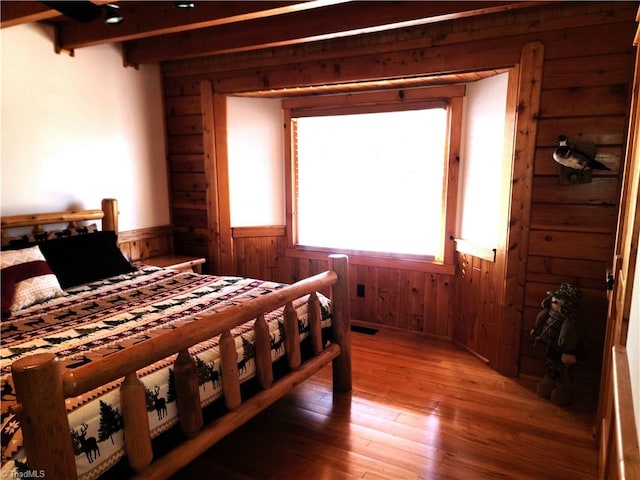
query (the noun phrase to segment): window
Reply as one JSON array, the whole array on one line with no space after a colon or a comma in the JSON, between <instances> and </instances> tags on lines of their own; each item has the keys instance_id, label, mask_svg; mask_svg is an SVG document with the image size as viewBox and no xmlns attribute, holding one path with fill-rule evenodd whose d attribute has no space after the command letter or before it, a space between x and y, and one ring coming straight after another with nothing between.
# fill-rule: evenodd
<instances>
[{"instance_id":1,"label":"window","mask_svg":"<svg viewBox=\"0 0 640 480\"><path fill-rule=\"evenodd\" d=\"M291 185L288 202L291 207L291 241L294 248L305 250L332 250L352 252L363 255L427 260L441 262L445 259L445 236L447 232L447 209L451 191L449 175L451 109L449 102L442 99L414 102L370 103L336 107L322 101L314 108L290 109L291 150L290 155Z\"/></svg>"}]
</instances>

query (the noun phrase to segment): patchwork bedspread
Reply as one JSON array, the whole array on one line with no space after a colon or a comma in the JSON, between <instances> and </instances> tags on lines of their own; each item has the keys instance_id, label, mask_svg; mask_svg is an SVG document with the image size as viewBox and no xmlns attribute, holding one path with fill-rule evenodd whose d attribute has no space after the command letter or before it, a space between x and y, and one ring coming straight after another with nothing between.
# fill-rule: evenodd
<instances>
[{"instance_id":1,"label":"patchwork bedspread","mask_svg":"<svg viewBox=\"0 0 640 480\"><path fill-rule=\"evenodd\" d=\"M214 313L280 288L282 284L252 279L198 275L144 266L135 272L80 286L67 290L67 295L18 312L1 325L2 342L0 352L2 396L1 411L2 478L20 477L19 470L27 470L18 421L9 409L16 402L10 374L11 362L32 353L53 352L58 355L64 369L73 369L192 321L195 315ZM120 380L66 402L80 480L95 478L124 456L124 447L119 390ZM146 386L148 415L152 438L178 423L172 370L175 355L137 372ZM204 407L221 396L219 350L218 337L189 348L198 366L201 402ZM253 342L252 321L231 331L236 339L239 374L242 382L255 375L255 348ZM271 337L272 358L276 360L284 355L282 309L266 314ZM301 339L308 335L306 297L293 302L298 314ZM329 301L321 295L322 327L330 324Z\"/></svg>"}]
</instances>

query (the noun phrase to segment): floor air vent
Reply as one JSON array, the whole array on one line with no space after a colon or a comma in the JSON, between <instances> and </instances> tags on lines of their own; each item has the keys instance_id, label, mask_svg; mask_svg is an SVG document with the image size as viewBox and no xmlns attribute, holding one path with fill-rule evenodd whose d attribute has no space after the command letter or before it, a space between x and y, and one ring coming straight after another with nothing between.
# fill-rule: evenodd
<instances>
[{"instance_id":1,"label":"floor air vent","mask_svg":"<svg viewBox=\"0 0 640 480\"><path fill-rule=\"evenodd\" d=\"M354 325L351 325L351 331L359 333L361 333L369 335L373 335L377 333L378 329L371 328Z\"/></svg>"}]
</instances>

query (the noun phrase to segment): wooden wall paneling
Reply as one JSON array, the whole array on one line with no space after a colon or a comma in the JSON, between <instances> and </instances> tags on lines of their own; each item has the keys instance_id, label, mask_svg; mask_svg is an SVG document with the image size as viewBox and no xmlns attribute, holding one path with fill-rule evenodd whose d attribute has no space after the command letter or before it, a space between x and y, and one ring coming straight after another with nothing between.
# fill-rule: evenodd
<instances>
[{"instance_id":1,"label":"wooden wall paneling","mask_svg":"<svg viewBox=\"0 0 640 480\"><path fill-rule=\"evenodd\" d=\"M458 252L457 258L460 273L455 277L455 294L456 300L449 310L456 313L453 337L464 346L486 362L496 361L497 353L495 349L496 341L496 334L498 327L496 314L499 310L502 301L498 298L501 293L500 280L495 274L495 262Z\"/></svg>"},{"instance_id":2,"label":"wooden wall paneling","mask_svg":"<svg viewBox=\"0 0 640 480\"><path fill-rule=\"evenodd\" d=\"M208 186L205 161L205 131L199 81L190 81L183 79L164 79L167 133L168 157L168 173L170 189L172 223L175 227L173 249L178 253L201 256L209 260L207 230L209 209L206 201ZM205 271L209 270L205 265Z\"/></svg>"},{"instance_id":3,"label":"wooden wall paneling","mask_svg":"<svg viewBox=\"0 0 640 480\"><path fill-rule=\"evenodd\" d=\"M311 264L311 259L299 259L301 258L297 259L298 267L298 271L302 279L311 276L312 269Z\"/></svg>"},{"instance_id":4,"label":"wooden wall paneling","mask_svg":"<svg viewBox=\"0 0 640 480\"><path fill-rule=\"evenodd\" d=\"M616 206L617 201L619 179L615 177L608 177L594 176L591 183L563 186L559 186L558 181L558 177L535 177L533 183L533 202L550 203L555 205L569 203ZM558 209L562 209L562 206L557 206Z\"/></svg>"},{"instance_id":5,"label":"wooden wall paneling","mask_svg":"<svg viewBox=\"0 0 640 480\"><path fill-rule=\"evenodd\" d=\"M270 237L265 239L266 260L265 265L265 275L263 278L278 280L278 264L280 253L280 243L277 238Z\"/></svg>"},{"instance_id":6,"label":"wooden wall paneling","mask_svg":"<svg viewBox=\"0 0 640 480\"><path fill-rule=\"evenodd\" d=\"M424 275L424 330L423 328L424 333L435 335L437 330L436 325L436 321L438 313L437 294L438 296L438 279L439 275L431 273L431 274L428 273Z\"/></svg>"},{"instance_id":7,"label":"wooden wall paneling","mask_svg":"<svg viewBox=\"0 0 640 480\"><path fill-rule=\"evenodd\" d=\"M537 118L539 113L543 65L545 54L545 46L538 41L526 45L522 51L519 69L517 125L515 138L512 179L512 187L507 242L509 254L505 264L505 284L502 315L498 332L499 357L495 367L501 373L513 376L518 374L518 365L524 289L526 282L526 264L528 252L530 218L531 214L531 190L533 167L538 126Z\"/></svg>"},{"instance_id":8,"label":"wooden wall paneling","mask_svg":"<svg viewBox=\"0 0 640 480\"><path fill-rule=\"evenodd\" d=\"M261 69L255 70L249 75L245 72L234 75L229 73L216 75L216 89L223 93L246 92L270 89L291 88L301 85L320 85L359 81L365 78L373 80L387 78L390 69L399 77L420 75L427 71L431 74L451 72L451 59L455 59L458 71L484 70L487 66L512 66L524 46L541 38L539 34L524 30L522 25L515 27L513 32L503 31L500 37L495 35L495 29L469 31L443 42L433 40L429 33L437 34L439 27L427 25L415 31L414 35L423 37L422 45L410 47L404 51L401 43L395 42L395 51L384 54L385 61L381 63L379 50L368 54L361 53L356 57L342 55L332 59L333 68L329 69L320 61L298 62L295 70L285 66L273 66L267 70ZM555 23L557 30L545 30L544 41L550 48L547 58L562 58L585 55L583 45L590 45L590 54L597 55L623 51L628 45L627 31L630 24L622 22L618 28L608 19L605 23L572 28L572 41L566 42L566 29L573 27L571 19L564 17L562 22L552 22L543 28L548 29ZM607 42L592 42L597 37L607 38ZM461 25L466 24L463 19L455 22Z\"/></svg>"},{"instance_id":9,"label":"wooden wall paneling","mask_svg":"<svg viewBox=\"0 0 640 480\"><path fill-rule=\"evenodd\" d=\"M453 332L452 312L450 308L451 277L447 275L437 275L437 282L436 309L436 328L434 333L439 336L448 338L452 338Z\"/></svg>"},{"instance_id":10,"label":"wooden wall paneling","mask_svg":"<svg viewBox=\"0 0 640 480\"><path fill-rule=\"evenodd\" d=\"M212 273L219 273L221 263L219 241L219 226L220 208L218 196L218 176L217 145L215 141L216 131L216 121L211 83L207 80L201 80L199 84L199 93L203 142L203 153L202 160L204 176L202 186L202 204L206 206L207 216L206 234L206 257L209 263L208 270Z\"/></svg>"},{"instance_id":11,"label":"wooden wall paneling","mask_svg":"<svg viewBox=\"0 0 640 480\"><path fill-rule=\"evenodd\" d=\"M469 307L467 311L467 323L469 327L469 335L468 340L470 349L476 353L478 350L478 332L480 315L479 308L480 299L481 299L482 281L479 267L480 259L472 256L469 260L469 270L468 274L470 278L469 287L470 287L469 298Z\"/></svg>"},{"instance_id":12,"label":"wooden wall paneling","mask_svg":"<svg viewBox=\"0 0 640 480\"><path fill-rule=\"evenodd\" d=\"M566 282L576 284L586 288L601 289L603 285L603 280L602 273L606 268L608 262L577 259L543 257L530 255L528 259L527 281L534 283L545 283L557 285Z\"/></svg>"},{"instance_id":13,"label":"wooden wall paneling","mask_svg":"<svg viewBox=\"0 0 640 480\"><path fill-rule=\"evenodd\" d=\"M376 300L377 318L378 322L388 326L399 327L399 320L398 316L399 310L399 285L400 271L388 268L377 267L378 287L376 294Z\"/></svg>"},{"instance_id":14,"label":"wooden wall paneling","mask_svg":"<svg viewBox=\"0 0 640 480\"><path fill-rule=\"evenodd\" d=\"M531 229L553 229L577 232L583 231L587 232L602 233L612 232L615 227L617 219L617 208L613 205L568 204L562 205L550 203L538 203L532 211L531 224ZM570 195L564 195L565 199Z\"/></svg>"},{"instance_id":15,"label":"wooden wall paneling","mask_svg":"<svg viewBox=\"0 0 640 480\"><path fill-rule=\"evenodd\" d=\"M234 248L234 264L238 275L247 276L285 283L291 283L290 272L290 261L285 254L285 226L265 226L263 227L241 227L232 229Z\"/></svg>"},{"instance_id":16,"label":"wooden wall paneling","mask_svg":"<svg viewBox=\"0 0 640 480\"><path fill-rule=\"evenodd\" d=\"M202 134L202 114L192 115L172 116L167 119L167 132L170 134L181 135L185 135L189 134L194 135Z\"/></svg>"},{"instance_id":17,"label":"wooden wall paneling","mask_svg":"<svg viewBox=\"0 0 640 480\"><path fill-rule=\"evenodd\" d=\"M602 55L591 55L587 58L583 57L545 59L544 87L548 89L565 88L573 88L576 84L576 78L580 78L581 87L621 85L628 85L629 75L629 69L623 66L633 64L634 60L633 52L627 51Z\"/></svg>"},{"instance_id":18,"label":"wooden wall paneling","mask_svg":"<svg viewBox=\"0 0 640 480\"><path fill-rule=\"evenodd\" d=\"M170 225L155 227L118 232L118 246L129 261L137 261L156 256L167 254L173 252L173 228Z\"/></svg>"},{"instance_id":19,"label":"wooden wall paneling","mask_svg":"<svg viewBox=\"0 0 640 480\"><path fill-rule=\"evenodd\" d=\"M177 135L168 137L168 146L170 154L202 154L203 150L203 140L202 135L194 134L196 135Z\"/></svg>"},{"instance_id":20,"label":"wooden wall paneling","mask_svg":"<svg viewBox=\"0 0 640 480\"><path fill-rule=\"evenodd\" d=\"M490 262L480 258L474 258L474 274L476 278L477 303L476 307L477 311L476 332L476 352L484 358L488 358L489 345L487 343L490 337L488 330L490 319L489 320L492 302L490 296L490 292L492 280L489 269Z\"/></svg>"},{"instance_id":21,"label":"wooden wall paneling","mask_svg":"<svg viewBox=\"0 0 640 480\"><path fill-rule=\"evenodd\" d=\"M519 74L510 75L510 82L521 78L517 95L510 99L516 134L505 134L505 143L513 153L513 182L504 187L508 195L504 245L497 248L495 265L481 265L484 278L492 278L483 294L487 319L495 319L496 336L485 335L486 348L498 357L490 366L505 374L517 374L521 334L523 343L530 316L540 305L523 307L526 286L534 295L564 279L578 279L585 288L595 289L602 260L590 258L564 258L553 245L534 246L531 256L528 247L530 228L536 237L552 235L551 243L570 240L566 234L609 235L626 131L626 118L621 110L630 82L629 39L634 34L637 5L632 2L557 2L516 11L328 41L301 46L276 48L266 52L234 53L162 64L167 97L199 95L193 79L209 79L218 93L260 90L290 86L330 84L349 79L393 78L406 74L422 75L478 69L503 69L518 64ZM465 283L440 273L412 272L412 296L396 286L401 303L416 297L416 311L423 305L423 332L433 334L449 331L451 336L457 334L459 288L466 288ZM550 158L559 133L567 133L572 141L594 141L598 147L597 156L613 170L594 174L594 183L579 190L561 190L555 186L557 167ZM353 265L352 283L365 285L365 298L352 297L353 317L362 321L378 323L377 297L380 264ZM311 261L282 255L277 259L279 275L294 279L313 269ZM169 148L173 155L188 155L199 147L185 135L176 135ZM530 371L541 365L541 357L521 357L520 370ZM407 306L399 307L398 325L411 327ZM411 265L398 266L398 284L405 287ZM189 101L172 106L189 116ZM445 302L449 307L444 318L454 312L454 318L442 319ZM605 105L600 111L594 100L602 97ZM393 283L382 273L385 290ZM483 318L482 326L489 332L490 326ZM584 252L598 251L594 244ZM283 237L274 236L275 243L284 241ZM176 226L176 240L182 230Z\"/></svg>"},{"instance_id":22,"label":"wooden wall paneling","mask_svg":"<svg viewBox=\"0 0 640 480\"><path fill-rule=\"evenodd\" d=\"M253 245L254 250L255 262L255 266L256 276L259 278L265 278L267 270L266 268L266 264L268 252L266 247L267 243L264 237L260 237L256 239Z\"/></svg>"},{"instance_id":23,"label":"wooden wall paneling","mask_svg":"<svg viewBox=\"0 0 640 480\"><path fill-rule=\"evenodd\" d=\"M171 104L169 101L167 104L167 98L178 97L198 96L200 93L200 77L186 77L182 75L173 78L169 75L167 75L167 64L163 64L161 67L163 75L163 84L165 95L165 108Z\"/></svg>"},{"instance_id":24,"label":"wooden wall paneling","mask_svg":"<svg viewBox=\"0 0 640 480\"><path fill-rule=\"evenodd\" d=\"M259 251L261 240L260 238L254 238L252 239L245 239L243 251L242 255L243 259L243 275L254 277L259 277L260 273L260 258L258 257L258 253L264 254L264 251ZM234 247L236 246L234 239Z\"/></svg>"},{"instance_id":25,"label":"wooden wall paneling","mask_svg":"<svg viewBox=\"0 0 640 480\"><path fill-rule=\"evenodd\" d=\"M241 238L234 238L235 254L234 258L235 262L235 269L238 275L246 275L245 271L245 267L246 262L245 253L246 249L245 245L248 240L247 238Z\"/></svg>"},{"instance_id":26,"label":"wooden wall paneling","mask_svg":"<svg viewBox=\"0 0 640 480\"><path fill-rule=\"evenodd\" d=\"M227 132L226 128L227 122L226 96L213 92L213 127L216 172L215 195L217 208L216 227L217 251L212 253L219 257L218 271L222 274L234 274L233 255L233 241L231 229L228 165L227 138Z\"/></svg>"},{"instance_id":27,"label":"wooden wall paneling","mask_svg":"<svg viewBox=\"0 0 640 480\"><path fill-rule=\"evenodd\" d=\"M287 159L293 159L292 153L294 147L297 143L297 130L296 125L291 122L292 118L290 109L283 108L283 125L284 145L283 152L285 161L284 174L284 183L286 192L293 192L296 175L296 167L294 161L287 161ZM285 215L286 241L287 248L294 248L297 237L297 229L296 216L293 211L298 208L294 203L295 195L285 194Z\"/></svg>"},{"instance_id":28,"label":"wooden wall paneling","mask_svg":"<svg viewBox=\"0 0 640 480\"><path fill-rule=\"evenodd\" d=\"M534 255L552 257L580 259L600 260L605 261L611 257L614 238L612 234L608 234L577 232L570 232L546 230L532 230L529 237L530 241L529 254Z\"/></svg>"},{"instance_id":29,"label":"wooden wall paneling","mask_svg":"<svg viewBox=\"0 0 640 480\"><path fill-rule=\"evenodd\" d=\"M494 263L483 259L479 259L479 277L481 286L480 291L480 299L479 304L480 314L479 321L477 325L477 353L486 359L492 358L492 345L495 332L494 318L492 314L496 300L493 296L494 291L493 286L496 280L493 277L493 267Z\"/></svg>"},{"instance_id":30,"label":"wooden wall paneling","mask_svg":"<svg viewBox=\"0 0 640 480\"><path fill-rule=\"evenodd\" d=\"M624 144L625 138L626 119L624 115L608 115L595 118L589 117L568 117L548 119L544 118L540 118L538 124L538 138L537 147L543 146L552 147L557 145L557 138L559 134L567 134L572 142L587 141L593 142L597 145L610 145L619 146Z\"/></svg>"},{"instance_id":31,"label":"wooden wall paneling","mask_svg":"<svg viewBox=\"0 0 640 480\"><path fill-rule=\"evenodd\" d=\"M524 34L531 34L541 38L548 32L560 31L565 32L571 29L627 21L635 16L635 6L632 1L612 9L604 1L587 10L577 3L569 7L559 2L554 5L546 5L542 8L523 9L507 13L438 23L359 36L321 41L302 46L292 46L274 49L267 56L262 52L232 53L210 57L203 57L163 63L163 74L168 78L185 75L203 75L220 73L236 70L267 69L273 66L289 63L292 58L320 62L332 62L345 57L377 52L382 55L392 51L416 49L463 42L481 43L486 39L500 35L506 40ZM576 59L584 59L583 51Z\"/></svg>"},{"instance_id":32,"label":"wooden wall paneling","mask_svg":"<svg viewBox=\"0 0 640 480\"><path fill-rule=\"evenodd\" d=\"M455 97L450 99L450 119L448 143L447 147L449 157L447 173L447 181L444 202L445 206L444 233L444 242L443 260L445 264L454 264L455 244L454 239L456 231L459 168L460 150L462 133L463 97Z\"/></svg>"},{"instance_id":33,"label":"wooden wall paneling","mask_svg":"<svg viewBox=\"0 0 640 480\"><path fill-rule=\"evenodd\" d=\"M171 176L172 184L172 189L180 191L195 192L204 192L208 187L209 182L204 172L190 172L186 173L178 172L173 172Z\"/></svg>"},{"instance_id":34,"label":"wooden wall paneling","mask_svg":"<svg viewBox=\"0 0 640 480\"><path fill-rule=\"evenodd\" d=\"M266 71L256 71L251 77L244 73L216 75L216 86L223 93L247 92L274 89L293 88L299 85L321 85L383 79L388 78L388 72L392 71L399 77L419 76L427 72L431 74L443 74L451 71L450 58L456 58L456 67L463 71L484 70L487 65L496 66L509 65L521 48L517 43L510 44L498 39L484 41L481 47L473 43L428 47L395 52L385 55L385 61L381 62L379 53L342 58L333 60L331 70L319 61L299 62L294 70L289 66L275 66Z\"/></svg>"},{"instance_id":35,"label":"wooden wall paneling","mask_svg":"<svg viewBox=\"0 0 640 480\"><path fill-rule=\"evenodd\" d=\"M186 172L191 173L200 172L205 173L205 167L202 155L192 154L175 154L169 156L169 167L170 171L179 172Z\"/></svg>"},{"instance_id":36,"label":"wooden wall paneling","mask_svg":"<svg viewBox=\"0 0 640 480\"><path fill-rule=\"evenodd\" d=\"M207 192L200 190L173 190L172 188L171 195L173 208L198 209L203 209L203 205L206 205L207 199Z\"/></svg>"},{"instance_id":37,"label":"wooden wall paneling","mask_svg":"<svg viewBox=\"0 0 640 480\"><path fill-rule=\"evenodd\" d=\"M599 86L572 86L565 88L557 88L549 89L546 84L541 97L541 115L547 118L574 116L608 115L626 115L628 107L628 92L626 88L626 83L617 83ZM594 60L588 60L584 63L592 62Z\"/></svg>"},{"instance_id":38,"label":"wooden wall paneling","mask_svg":"<svg viewBox=\"0 0 640 480\"><path fill-rule=\"evenodd\" d=\"M352 315L356 320L377 323L377 314L375 306L375 302L371 302L370 299L375 299L377 288L377 278L374 267L363 265L355 265L353 270L355 270L352 275L356 280L356 285L362 285L364 289L364 297L359 297L356 295L354 305L356 308L352 310Z\"/></svg>"},{"instance_id":39,"label":"wooden wall paneling","mask_svg":"<svg viewBox=\"0 0 640 480\"><path fill-rule=\"evenodd\" d=\"M478 265L479 258L471 256L468 260L468 270L467 274L469 279L468 286L468 305L466 311L467 318L465 319L467 326L467 346L474 352L478 352L478 337L479 309L480 292L482 287L480 273Z\"/></svg>"},{"instance_id":40,"label":"wooden wall paneling","mask_svg":"<svg viewBox=\"0 0 640 480\"><path fill-rule=\"evenodd\" d=\"M469 320L470 316L470 310L472 307L471 296L472 292L471 287L471 264L468 255L464 253L457 252L456 259L457 271L455 281L456 288L455 293L456 302L454 330L454 338L469 349L473 348L470 342L470 336L472 339L474 330L473 325Z\"/></svg>"},{"instance_id":41,"label":"wooden wall paneling","mask_svg":"<svg viewBox=\"0 0 640 480\"><path fill-rule=\"evenodd\" d=\"M425 297L427 277L423 272L410 272L409 284L411 308L410 319L410 330L414 331L423 332L425 331Z\"/></svg>"},{"instance_id":42,"label":"wooden wall paneling","mask_svg":"<svg viewBox=\"0 0 640 480\"><path fill-rule=\"evenodd\" d=\"M173 212L174 224L178 227L187 227L190 229L194 228L206 229L208 225L207 218L207 211L202 209L196 208L188 209L190 208L176 208Z\"/></svg>"},{"instance_id":43,"label":"wooden wall paneling","mask_svg":"<svg viewBox=\"0 0 640 480\"><path fill-rule=\"evenodd\" d=\"M262 262L264 254L266 253L262 247L263 242L263 238L258 237L246 242L245 245L245 251L244 255L245 259L246 276L259 277L262 270ZM235 239L234 241L234 253L235 251Z\"/></svg>"},{"instance_id":44,"label":"wooden wall paneling","mask_svg":"<svg viewBox=\"0 0 640 480\"><path fill-rule=\"evenodd\" d=\"M619 175L625 136L625 127L629 101L631 72L628 67L629 50L623 45L629 33L628 27L621 27L605 60L600 56L578 57L569 44L558 49L549 45L546 54L533 185L530 244L527 277L527 299L527 321L522 330L523 344L529 340L527 331L547 290L553 290L563 282L570 282L582 287L584 295L582 321L587 349L587 360L578 367L578 371L597 370L601 358L606 306L603 290L606 265L612 254L619 190ZM559 134L566 134L572 143L593 142L596 146L596 158L610 167L611 171L595 171L591 184L561 186L558 181L559 167L551 158ZM531 357L521 364L526 365L522 373L539 373L540 368ZM593 372L582 375L587 384L595 377ZM530 354L523 351L523 360Z\"/></svg>"},{"instance_id":45,"label":"wooden wall paneling","mask_svg":"<svg viewBox=\"0 0 640 480\"><path fill-rule=\"evenodd\" d=\"M178 252L187 253L208 259L210 239L207 228L199 228L187 226L174 226L174 236L175 250ZM208 273L215 273L213 270Z\"/></svg>"},{"instance_id":46,"label":"wooden wall paneling","mask_svg":"<svg viewBox=\"0 0 640 480\"><path fill-rule=\"evenodd\" d=\"M585 45L589 45L589 55L598 56L613 53L628 52L630 27L632 27L628 20L633 17L627 17L620 23L606 20L599 24L572 29L572 41L566 41L565 30L561 27L545 36L544 40L546 48L545 58L549 59L577 57L585 56ZM593 40L598 38L607 38L606 42ZM631 1L630 6L632 10L636 8ZM622 14L622 9L617 12Z\"/></svg>"},{"instance_id":47,"label":"wooden wall paneling","mask_svg":"<svg viewBox=\"0 0 640 480\"><path fill-rule=\"evenodd\" d=\"M201 98L201 90L199 88L193 90L191 95L177 92L173 94L167 91L167 98L165 102L167 112L170 117L188 116L192 115L197 116L201 115L202 111ZM195 85L199 85L200 81ZM167 88L165 84L165 92ZM176 83L175 78L173 83Z\"/></svg>"},{"instance_id":48,"label":"wooden wall paneling","mask_svg":"<svg viewBox=\"0 0 640 480\"><path fill-rule=\"evenodd\" d=\"M276 270L273 274L273 277L278 281L285 283L292 283L292 259L286 256L286 235L283 234L275 237L277 251ZM355 288L353 288L351 298L355 298ZM352 274L350 278L353 285L354 279Z\"/></svg>"}]
</instances>

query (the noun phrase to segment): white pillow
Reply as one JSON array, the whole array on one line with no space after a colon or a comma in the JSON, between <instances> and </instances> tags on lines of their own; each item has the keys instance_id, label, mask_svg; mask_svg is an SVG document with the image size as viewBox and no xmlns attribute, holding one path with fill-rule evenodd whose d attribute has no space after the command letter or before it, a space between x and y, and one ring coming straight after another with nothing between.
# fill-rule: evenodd
<instances>
[{"instance_id":1,"label":"white pillow","mask_svg":"<svg viewBox=\"0 0 640 480\"><path fill-rule=\"evenodd\" d=\"M0 252L0 265L2 276L2 306L3 316L27 307L64 294L57 278L50 268L38 246L34 246L25 249L4 251Z\"/></svg>"}]
</instances>

